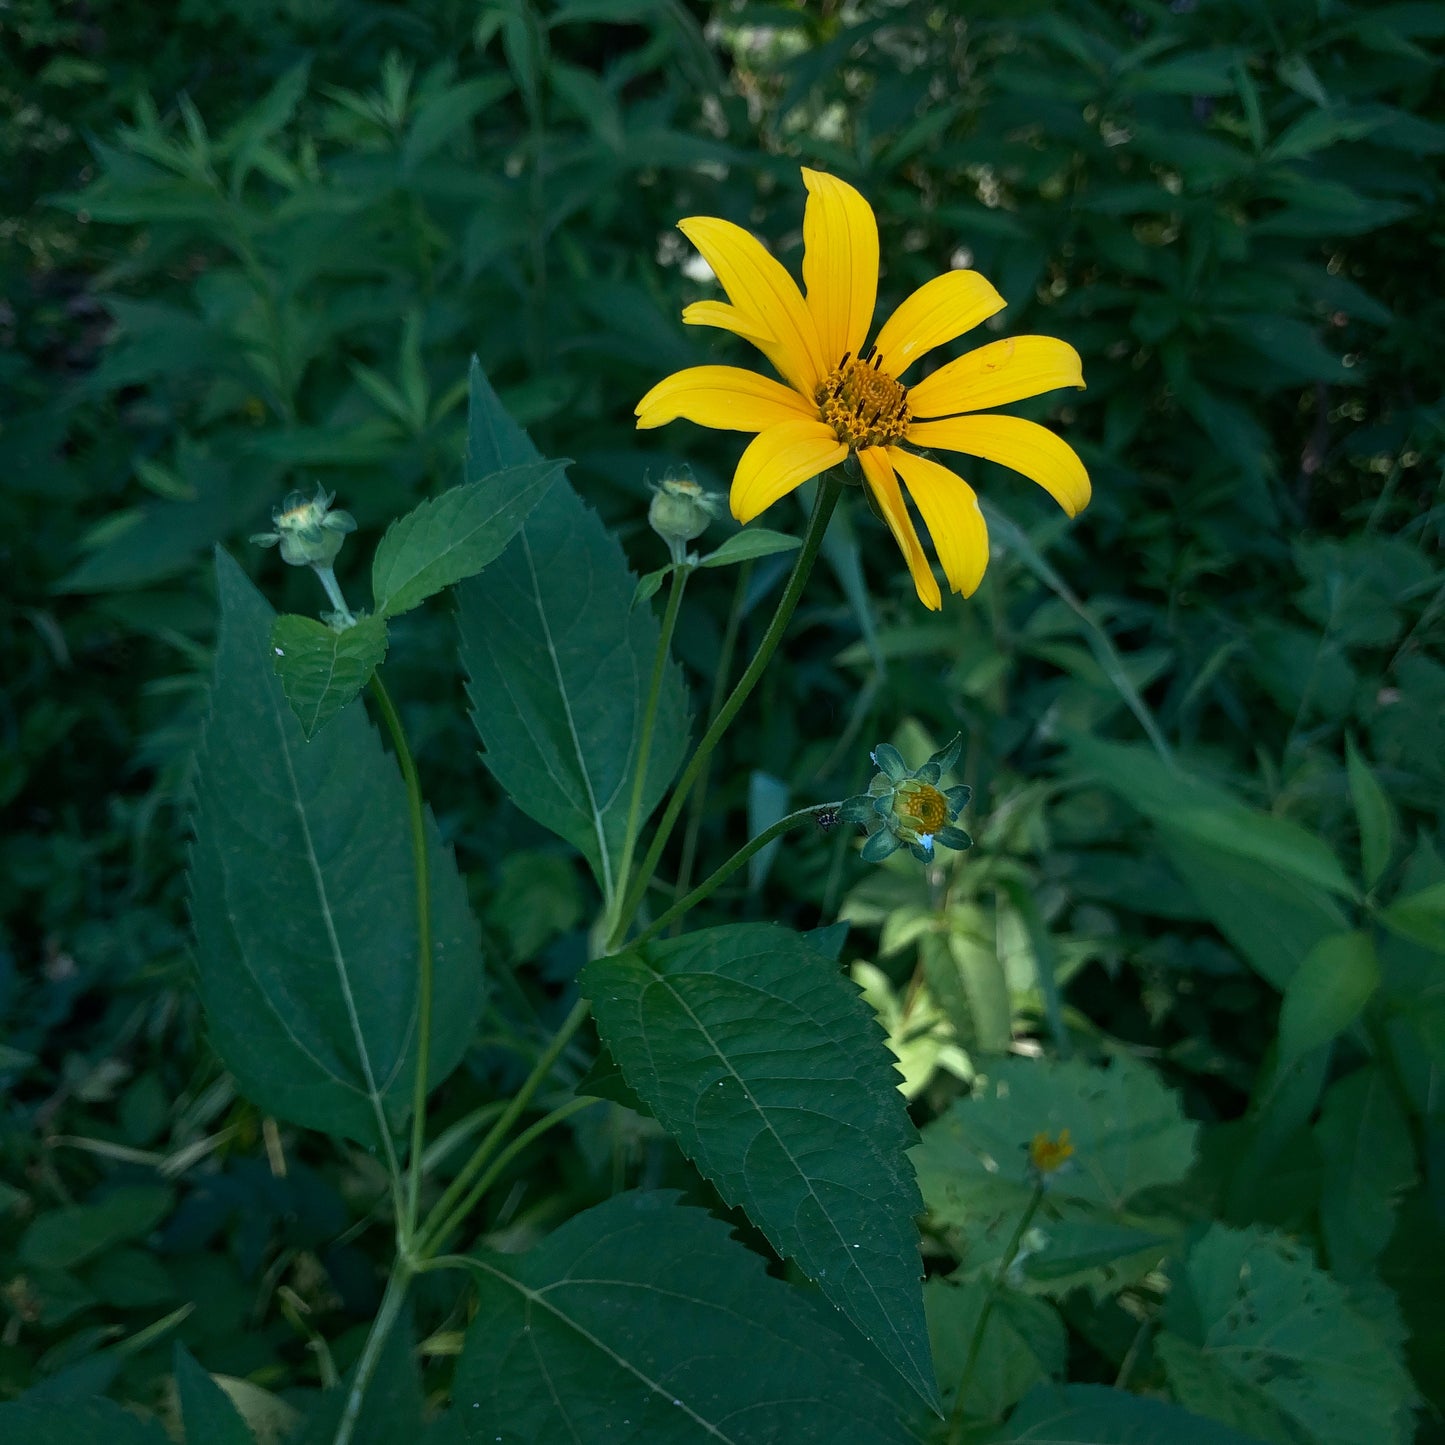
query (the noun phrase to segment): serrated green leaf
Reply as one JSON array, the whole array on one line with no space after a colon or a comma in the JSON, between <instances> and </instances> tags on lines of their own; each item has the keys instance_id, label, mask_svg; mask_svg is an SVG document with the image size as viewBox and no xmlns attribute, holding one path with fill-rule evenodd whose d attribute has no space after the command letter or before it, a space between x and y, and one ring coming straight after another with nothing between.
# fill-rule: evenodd
<instances>
[{"instance_id":1,"label":"serrated green leaf","mask_svg":"<svg viewBox=\"0 0 1445 1445\"><path fill-rule=\"evenodd\" d=\"M198 1364L182 1343L178 1342L174 1345L173 1366L186 1445L255 1445L251 1432L229 1397L211 1375Z\"/></svg>"},{"instance_id":2,"label":"serrated green leaf","mask_svg":"<svg viewBox=\"0 0 1445 1445\"><path fill-rule=\"evenodd\" d=\"M1006 1430L996 1438L999 1442L1029 1442L1033 1445L1258 1445L1257 1441L1223 1425L1164 1402L1097 1385L1037 1386L1009 1420Z\"/></svg>"},{"instance_id":3,"label":"serrated green leaf","mask_svg":"<svg viewBox=\"0 0 1445 1445\"><path fill-rule=\"evenodd\" d=\"M733 565L746 561L796 549L801 545L801 539L785 534L763 528L750 527L736 533L728 538L714 551L701 559L700 566L711 568Z\"/></svg>"},{"instance_id":4,"label":"serrated green leaf","mask_svg":"<svg viewBox=\"0 0 1445 1445\"><path fill-rule=\"evenodd\" d=\"M289 614L277 617L270 638L275 671L306 738L311 739L327 722L358 696L385 657L389 640L386 621L379 617L363 617L341 632L315 619Z\"/></svg>"},{"instance_id":5,"label":"serrated green leaf","mask_svg":"<svg viewBox=\"0 0 1445 1445\"><path fill-rule=\"evenodd\" d=\"M581 977L602 1033L632 1087L729 1203L741 1205L778 1251L795 1260L926 1401L937 1404L922 1307L916 1217L922 1203L904 1152L914 1137L877 1024L835 964L794 932L769 924L716 928L593 961Z\"/></svg>"},{"instance_id":6,"label":"serrated green leaf","mask_svg":"<svg viewBox=\"0 0 1445 1445\"><path fill-rule=\"evenodd\" d=\"M1239 1382L1249 1396L1262 1395L1272 1407L1318 1445L1403 1445L1411 1433L1406 1411L1416 1394L1401 1362L1333 1279L1316 1267L1307 1249L1259 1229L1237 1230L1215 1223L1172 1271L1173 1283L1164 1311L1165 1326L1201 1350L1214 1366L1208 1386L1182 1403L1214 1418L1238 1418L1240 1402L1223 1398L1227 1382ZM1186 1381L1170 1378L1177 1391Z\"/></svg>"},{"instance_id":7,"label":"serrated green leaf","mask_svg":"<svg viewBox=\"0 0 1445 1445\"><path fill-rule=\"evenodd\" d=\"M217 580L221 616L210 712L198 758L190 881L200 989L212 1041L244 1092L262 1108L294 1122L377 1145L410 1114L418 983L414 875L405 787L358 704L344 709L315 740L307 742L269 663L274 612L227 555L217 553ZM435 967L431 1079L442 1079L461 1058L482 1003L478 931L453 859L428 820Z\"/></svg>"},{"instance_id":8,"label":"serrated green leaf","mask_svg":"<svg viewBox=\"0 0 1445 1445\"><path fill-rule=\"evenodd\" d=\"M117 1244L149 1233L169 1214L174 1202L174 1192L166 1186L121 1186L88 1203L49 1210L33 1219L22 1236L18 1248L19 1262L32 1269L59 1270L76 1266Z\"/></svg>"},{"instance_id":9,"label":"serrated green leaf","mask_svg":"<svg viewBox=\"0 0 1445 1445\"><path fill-rule=\"evenodd\" d=\"M499 1437L515 1445L550 1445L565 1438L593 1445L790 1445L805 1439L825 1439L838 1445L901 1445L911 1438L898 1422L898 1405L847 1356L846 1349L791 1287L767 1276L763 1260L734 1241L725 1225L667 1191L623 1194L574 1218L528 1254L478 1257L479 1301L456 1372L453 1405L440 1441L488 1444Z\"/></svg>"},{"instance_id":10,"label":"serrated green leaf","mask_svg":"<svg viewBox=\"0 0 1445 1445\"><path fill-rule=\"evenodd\" d=\"M1384 874L1394 850L1394 817L1390 802L1356 747L1352 738L1347 738L1346 751L1350 792L1359 825L1362 869L1367 888L1373 888Z\"/></svg>"},{"instance_id":11,"label":"serrated green leaf","mask_svg":"<svg viewBox=\"0 0 1445 1445\"><path fill-rule=\"evenodd\" d=\"M1121 1054L1106 1068L1075 1060L1002 1058L991 1065L972 1096L955 1101L945 1113L925 1127L914 1157L929 1208L950 1221L971 1210L983 1190L1009 1206L1026 1201L1034 1188L1026 1147L1036 1134L1069 1131L1075 1154L1068 1167L1050 1178L1050 1196L1080 1200L1116 1215L1142 1191L1181 1180L1194 1160L1196 1126L1185 1119L1177 1097L1149 1067Z\"/></svg>"},{"instance_id":12,"label":"serrated green leaf","mask_svg":"<svg viewBox=\"0 0 1445 1445\"><path fill-rule=\"evenodd\" d=\"M441 590L479 572L500 555L550 487L562 476L566 461L538 462L510 467L449 490L422 503L390 526L378 547L373 563L372 582L376 613L384 618L404 613Z\"/></svg>"},{"instance_id":13,"label":"serrated green leaf","mask_svg":"<svg viewBox=\"0 0 1445 1445\"><path fill-rule=\"evenodd\" d=\"M1302 1435L1257 1386L1230 1377L1213 1356L1181 1337L1164 1331L1154 1340L1154 1350L1176 1399L1185 1405L1211 1399L1211 1413L1221 1424L1244 1432L1253 1439L1275 1445L1301 1445Z\"/></svg>"},{"instance_id":14,"label":"serrated green leaf","mask_svg":"<svg viewBox=\"0 0 1445 1445\"><path fill-rule=\"evenodd\" d=\"M1284 993L1279 1030L1280 1064L1284 1067L1334 1038L1355 1020L1380 983L1380 968L1370 936L1362 932L1345 932L1326 937L1316 944L1290 979Z\"/></svg>"},{"instance_id":15,"label":"serrated green leaf","mask_svg":"<svg viewBox=\"0 0 1445 1445\"><path fill-rule=\"evenodd\" d=\"M974 1334L992 1285L981 1281L958 1283L935 1277L925 1285L925 1304L934 1355L945 1405L950 1411L965 1370L973 1356L969 1393L964 1408L967 1419L982 1421L996 1420L1038 1383L1062 1375L1068 1352L1067 1332L1057 1311L1045 1302L1005 1289L1000 1291L975 1351Z\"/></svg>"},{"instance_id":16,"label":"serrated green leaf","mask_svg":"<svg viewBox=\"0 0 1445 1445\"><path fill-rule=\"evenodd\" d=\"M33 1402L23 1400L0 1404L0 1438L29 1445L172 1445L163 1428L153 1420L145 1420L107 1399Z\"/></svg>"},{"instance_id":17,"label":"serrated green leaf","mask_svg":"<svg viewBox=\"0 0 1445 1445\"><path fill-rule=\"evenodd\" d=\"M459 629L474 723L485 745L484 762L523 811L582 851L609 901L616 890L641 724L660 628L649 608L633 606L634 580L618 543L564 481L559 481L532 513L502 557L459 589ZM664 672L643 801L644 815L658 801L681 761L687 738L686 701L680 670L671 662Z\"/></svg>"}]
</instances>

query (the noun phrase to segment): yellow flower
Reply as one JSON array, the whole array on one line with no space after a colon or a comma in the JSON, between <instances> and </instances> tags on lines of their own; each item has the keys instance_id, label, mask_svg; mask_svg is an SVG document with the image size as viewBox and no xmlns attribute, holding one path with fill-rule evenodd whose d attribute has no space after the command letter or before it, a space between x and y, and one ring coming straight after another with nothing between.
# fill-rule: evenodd
<instances>
[{"instance_id":1,"label":"yellow flower","mask_svg":"<svg viewBox=\"0 0 1445 1445\"><path fill-rule=\"evenodd\" d=\"M1066 1164L1075 1152L1070 1137L1070 1131L1066 1127L1055 1137L1041 1131L1034 1136L1028 1147L1030 1165L1041 1176L1047 1176L1056 1172Z\"/></svg>"},{"instance_id":2,"label":"yellow flower","mask_svg":"<svg viewBox=\"0 0 1445 1445\"><path fill-rule=\"evenodd\" d=\"M803 295L787 271L752 234L719 217L692 217L678 224L717 276L729 300L696 301L682 312L684 323L716 326L746 338L767 357L787 385L738 367L702 366L679 371L654 386L636 407L639 428L652 428L682 417L708 427L758 433L739 460L729 495L734 516L745 524L787 493L852 453L910 569L920 600L932 610L941 607L941 595L900 489L900 476L924 520L951 589L968 597L977 587L988 562L988 532L973 489L950 469L899 444L948 450L1003 463L1039 483L1073 516L1090 500L1089 477L1074 451L1045 427L1014 417L979 413L1059 387L1084 385L1079 357L1072 347L1051 337L1025 336L992 342L946 364L910 387L902 379L917 358L995 315L1006 304L987 280L974 271L953 270L922 285L895 310L864 353L876 303L879 245L874 212L856 189L829 175L803 168L808 194L804 222Z\"/></svg>"}]
</instances>

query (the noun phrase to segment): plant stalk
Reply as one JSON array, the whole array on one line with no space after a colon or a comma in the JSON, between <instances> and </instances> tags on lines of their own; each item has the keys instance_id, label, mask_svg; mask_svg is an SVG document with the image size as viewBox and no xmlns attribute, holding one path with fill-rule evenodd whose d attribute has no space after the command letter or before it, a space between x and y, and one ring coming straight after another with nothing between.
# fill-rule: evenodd
<instances>
[{"instance_id":1,"label":"plant stalk","mask_svg":"<svg viewBox=\"0 0 1445 1445\"><path fill-rule=\"evenodd\" d=\"M822 479L801 548L786 587L767 630L751 662L708 729L673 790L645 858L630 885L607 945L608 952L616 950L639 908L672 831L697 779L718 743L756 685L781 640L812 568L844 483L830 473Z\"/></svg>"}]
</instances>

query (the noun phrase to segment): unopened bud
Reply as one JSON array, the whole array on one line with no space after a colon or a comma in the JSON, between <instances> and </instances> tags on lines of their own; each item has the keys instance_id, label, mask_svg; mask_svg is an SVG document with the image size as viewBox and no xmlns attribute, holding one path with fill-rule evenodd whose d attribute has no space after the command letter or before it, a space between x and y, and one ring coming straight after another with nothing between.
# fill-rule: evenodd
<instances>
[{"instance_id":1,"label":"unopened bud","mask_svg":"<svg viewBox=\"0 0 1445 1445\"><path fill-rule=\"evenodd\" d=\"M704 532L715 516L715 501L697 482L686 478L667 478L656 487L649 509L649 525L668 544L674 562L682 562L686 555L686 545Z\"/></svg>"},{"instance_id":2,"label":"unopened bud","mask_svg":"<svg viewBox=\"0 0 1445 1445\"><path fill-rule=\"evenodd\" d=\"M342 547L345 536L356 529L355 519L345 510L329 510L335 497L319 485L310 500L302 492L292 492L272 514L274 531L252 535L252 543L267 547L279 544L282 560L291 565L330 568Z\"/></svg>"}]
</instances>

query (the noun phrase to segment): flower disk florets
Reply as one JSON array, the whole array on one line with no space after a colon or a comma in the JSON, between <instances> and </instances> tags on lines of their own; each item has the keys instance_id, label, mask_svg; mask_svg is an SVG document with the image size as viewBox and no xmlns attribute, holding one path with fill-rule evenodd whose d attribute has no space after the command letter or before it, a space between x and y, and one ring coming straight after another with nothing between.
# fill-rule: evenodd
<instances>
[{"instance_id":1,"label":"flower disk florets","mask_svg":"<svg viewBox=\"0 0 1445 1445\"><path fill-rule=\"evenodd\" d=\"M885 446L900 440L906 435L910 421L906 387L881 369L881 358L875 354L872 364L846 357L818 386L815 395L821 419L832 428L838 440L854 449Z\"/></svg>"},{"instance_id":2,"label":"flower disk florets","mask_svg":"<svg viewBox=\"0 0 1445 1445\"><path fill-rule=\"evenodd\" d=\"M910 772L897 748L881 743L870 756L879 769L870 784L868 793L847 799L839 810L840 820L864 824L869 835L860 855L867 861L880 861L905 846L918 861L932 861L936 844L960 851L971 846L972 837L952 823L972 795L968 786L938 787L944 774L956 762L961 746L961 736L936 753L917 769Z\"/></svg>"}]
</instances>

